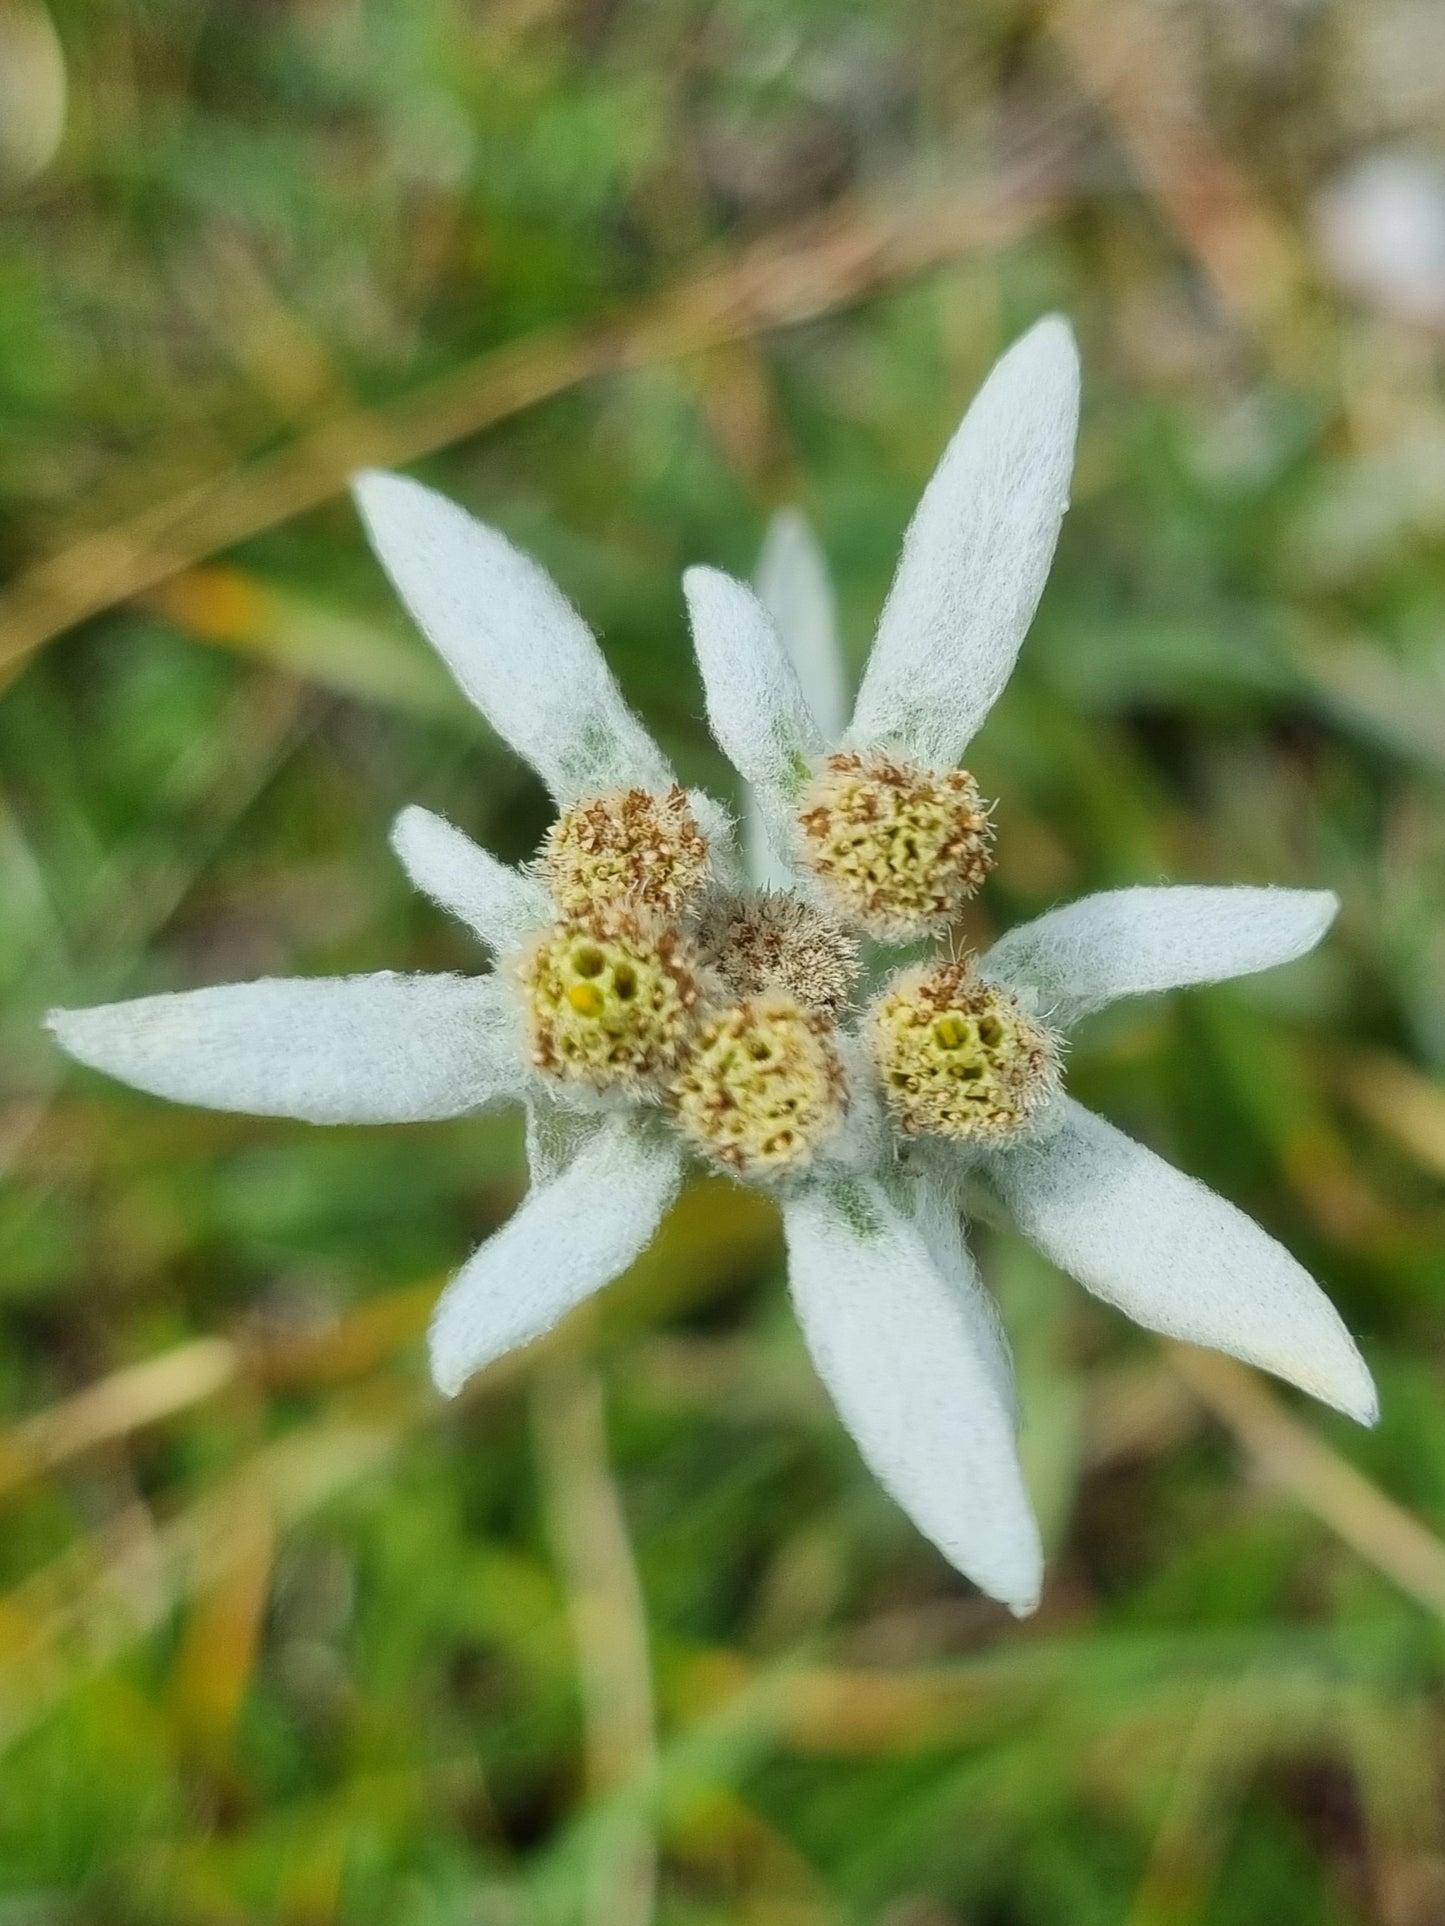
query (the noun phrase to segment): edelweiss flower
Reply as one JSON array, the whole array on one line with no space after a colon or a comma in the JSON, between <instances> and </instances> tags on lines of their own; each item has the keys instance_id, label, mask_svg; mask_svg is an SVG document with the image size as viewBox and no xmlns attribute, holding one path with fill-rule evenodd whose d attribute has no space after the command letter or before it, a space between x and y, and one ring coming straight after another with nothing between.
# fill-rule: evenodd
<instances>
[{"instance_id":1,"label":"edelweiss flower","mask_svg":"<svg viewBox=\"0 0 1445 1926\"><path fill-rule=\"evenodd\" d=\"M1017 1456L1008 1351L961 1234L960 1178L989 1180L1039 1247L1147 1325L1245 1355L1366 1418L1374 1413L1368 1374L1323 1295L1263 1231L1059 1094L1059 1033L1113 996L1237 974L1301 953L1330 921L1332 898L1287 891L1127 891L1096 897L1010 933L977 966L918 966L885 984L857 1027L842 1026L860 973L858 934L888 939L942 928L987 867L987 813L956 760L1003 684L1042 590L1067 492L1077 401L1077 369L1067 328L1044 322L998 366L950 447L916 515L848 735L838 742L844 693L821 560L796 520L775 528L759 581L768 606L727 577L701 571L688 584L714 728L754 788L773 852L751 888L735 870L727 817L703 795L688 795L622 700L590 632L538 567L448 502L399 477L364 476L357 494L374 546L415 619L481 711L545 779L562 811L534 865L512 871L426 810L404 810L392 838L411 879L497 953L490 976L379 976L234 985L51 1015L56 1037L78 1059L165 1098L320 1122L423 1121L515 1098L527 1107L531 1192L512 1220L474 1254L442 1296L430 1332L433 1376L448 1394L500 1353L537 1337L633 1261L650 1239L692 1156L774 1191L783 1210L792 1294L811 1353L867 1463L919 1527L964 1574L1020 1612L1037 1601L1042 1555Z\"/></svg>"},{"instance_id":2,"label":"edelweiss flower","mask_svg":"<svg viewBox=\"0 0 1445 1926\"><path fill-rule=\"evenodd\" d=\"M1031 1524L1009 1514L1014 1475L994 1436L971 1432L957 1352L984 1331L980 1361L1010 1397L1006 1351L980 1306L981 1288L958 1227L958 1202L981 1181L1044 1254L1144 1326L1265 1367L1367 1424L1378 1416L1372 1378L1330 1301L1288 1253L1242 1213L1063 1094L1062 1039L1075 1022L1119 997L1239 977L1298 957L1320 941L1338 906L1330 893L1277 888L1130 888L1091 896L1008 932L982 959L915 965L885 980L861 1027L895 1137L894 1158L834 1182L825 1216L817 1193L784 1205L792 1288L816 1360L873 1470L954 1562L1018 1611L1036 1599L1039 1555ZM795 566L788 597L760 573L758 594L714 570L690 570L686 586L713 731L755 793L773 864L860 933L887 941L937 927L967 888L948 838L933 833L957 760L1005 684L1042 592L1064 510L1077 421L1078 363L1067 325L1047 319L998 362L942 458L913 518L847 733L824 730L808 689L830 616L815 557ZM890 774L879 790L911 790L914 808L834 809L832 863L820 862L812 815L836 802L846 759Z\"/></svg>"},{"instance_id":3,"label":"edelweiss flower","mask_svg":"<svg viewBox=\"0 0 1445 1926\"><path fill-rule=\"evenodd\" d=\"M1019 1601L1037 1590L1038 1546L1017 1461L1008 1362L947 1210L867 1174L888 1141L855 1041L835 1026L856 979L857 946L813 905L743 884L725 815L704 796L684 796L661 754L626 707L591 634L538 566L451 504L406 479L370 474L356 490L372 542L414 618L482 713L544 777L562 812L533 866L505 867L439 817L412 807L398 817L392 841L412 880L497 954L492 974L264 980L50 1014L52 1032L75 1058L162 1098L323 1123L418 1121L460 1115L509 1098L527 1106L531 1191L512 1219L474 1254L443 1294L429 1332L433 1376L447 1394L493 1358L540 1335L640 1255L677 1190L689 1155L773 1190L788 1208L797 1300L816 1357L869 1461L945 1552L989 1590ZM932 1385L932 1412L915 1403L924 1378Z\"/></svg>"}]
</instances>

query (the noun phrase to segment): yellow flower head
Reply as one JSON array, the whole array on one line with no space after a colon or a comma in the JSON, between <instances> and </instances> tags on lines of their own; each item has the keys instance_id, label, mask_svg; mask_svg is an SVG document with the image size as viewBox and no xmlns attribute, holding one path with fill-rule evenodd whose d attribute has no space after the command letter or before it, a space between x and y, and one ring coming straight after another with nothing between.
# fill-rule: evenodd
<instances>
[{"instance_id":1,"label":"yellow flower head","mask_svg":"<svg viewBox=\"0 0 1445 1926\"><path fill-rule=\"evenodd\" d=\"M522 990L532 1065L544 1075L602 1090L627 1089L633 1092L672 1071L678 1062L701 996L695 966L683 937L666 925L621 911L564 919L541 935L522 956L517 973Z\"/></svg>"},{"instance_id":2,"label":"yellow flower head","mask_svg":"<svg viewBox=\"0 0 1445 1926\"><path fill-rule=\"evenodd\" d=\"M708 847L683 790L675 785L663 795L635 789L582 802L565 811L549 829L538 858L538 869L561 915L581 915L604 903L673 917L689 902L704 882L708 867Z\"/></svg>"},{"instance_id":3,"label":"yellow flower head","mask_svg":"<svg viewBox=\"0 0 1445 1926\"><path fill-rule=\"evenodd\" d=\"M669 1090L669 1100L681 1133L705 1156L743 1178L785 1179L808 1168L820 1148L841 1128L847 1105L844 1077L828 1021L782 993L769 993L731 1006L704 1021Z\"/></svg>"},{"instance_id":4,"label":"yellow flower head","mask_svg":"<svg viewBox=\"0 0 1445 1926\"><path fill-rule=\"evenodd\" d=\"M841 752L828 756L803 792L798 813L801 858L823 887L837 914L883 942L905 942L937 933L952 920L992 867L990 821L974 779L964 769L935 774L882 755Z\"/></svg>"},{"instance_id":5,"label":"yellow flower head","mask_svg":"<svg viewBox=\"0 0 1445 1926\"><path fill-rule=\"evenodd\" d=\"M1009 991L979 979L965 962L906 970L887 987L869 1013L868 1038L893 1121L905 1135L934 1134L957 1141L996 1143L1019 1133L1058 1087L1059 1041L1051 1031L1028 1015Z\"/></svg>"}]
</instances>

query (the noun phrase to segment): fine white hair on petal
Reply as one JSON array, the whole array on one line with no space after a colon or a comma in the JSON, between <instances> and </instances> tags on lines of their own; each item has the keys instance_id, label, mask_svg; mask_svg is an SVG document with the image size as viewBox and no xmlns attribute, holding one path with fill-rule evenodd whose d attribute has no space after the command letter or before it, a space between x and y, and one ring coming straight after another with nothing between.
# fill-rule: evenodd
<instances>
[{"instance_id":1,"label":"fine white hair on petal","mask_svg":"<svg viewBox=\"0 0 1445 1926\"><path fill-rule=\"evenodd\" d=\"M773 621L797 676L801 693L826 745L837 743L847 720L846 674L837 630L836 605L826 560L807 519L796 509L784 509L770 521L755 575L756 593ZM794 883L793 867L774 848L779 828L775 821L770 835L768 817L749 788L745 817L745 842L749 879L755 887L785 889Z\"/></svg>"},{"instance_id":2,"label":"fine white hair on petal","mask_svg":"<svg viewBox=\"0 0 1445 1926\"><path fill-rule=\"evenodd\" d=\"M784 509L772 516L756 570L755 584L758 596L772 618L797 675L804 698L826 743L838 741L847 722L847 679L838 634L835 597L825 557L810 524L798 510Z\"/></svg>"},{"instance_id":3,"label":"fine white hair on petal","mask_svg":"<svg viewBox=\"0 0 1445 1926\"><path fill-rule=\"evenodd\" d=\"M1377 1421L1378 1401L1370 1373L1338 1314L1319 1287L1287 1251L1241 1211L1068 1098L1060 1100L1053 1132L988 1157L985 1166L1020 1230L1052 1261L1143 1326L1177 1339L1223 1351L1274 1373L1367 1425Z\"/></svg>"},{"instance_id":4,"label":"fine white hair on petal","mask_svg":"<svg viewBox=\"0 0 1445 1926\"><path fill-rule=\"evenodd\" d=\"M668 764L623 699L591 632L540 565L449 500L405 477L370 470L354 478L353 489L372 546L413 618L466 693L501 736L538 771L562 806L585 795L629 788L666 789L674 779Z\"/></svg>"},{"instance_id":5,"label":"fine white hair on petal","mask_svg":"<svg viewBox=\"0 0 1445 1926\"><path fill-rule=\"evenodd\" d=\"M709 722L716 739L745 780L758 787L793 793L805 777L804 760L821 753L824 744L801 688L797 672L765 607L749 587L718 570L695 566L684 573L684 585L697 657L704 684Z\"/></svg>"},{"instance_id":6,"label":"fine white hair on petal","mask_svg":"<svg viewBox=\"0 0 1445 1926\"><path fill-rule=\"evenodd\" d=\"M550 909L547 893L539 881L498 860L440 815L414 805L402 810L393 824L390 841L413 886L464 923L491 949L503 953L518 946L531 930L548 920Z\"/></svg>"},{"instance_id":7,"label":"fine white hair on petal","mask_svg":"<svg viewBox=\"0 0 1445 1926\"><path fill-rule=\"evenodd\" d=\"M925 767L954 766L1004 687L1042 595L1068 499L1079 408L1079 365L1073 334L1063 318L1052 315L1038 323L997 362L946 449L906 532L900 562L883 611L848 735L850 747L899 746Z\"/></svg>"},{"instance_id":8,"label":"fine white hair on petal","mask_svg":"<svg viewBox=\"0 0 1445 1926\"><path fill-rule=\"evenodd\" d=\"M696 566L685 573L684 584L695 649L704 684L709 723L716 740L748 784L750 869L761 870L758 848L771 849L779 869L767 864L768 875L783 885L790 879L783 862L791 843L791 804L807 774L808 760L821 754L824 744L802 690L796 670L766 609L750 588L719 571Z\"/></svg>"},{"instance_id":9,"label":"fine white hair on petal","mask_svg":"<svg viewBox=\"0 0 1445 1926\"><path fill-rule=\"evenodd\" d=\"M924 1229L873 1179L850 1177L815 1183L784 1206L791 1292L810 1353L865 1461L896 1502L956 1568L1019 1614L1032 1610L1039 1596L1043 1555L1016 1451L1012 1397L1000 1390L1000 1337L960 1238L945 1252L936 1218Z\"/></svg>"},{"instance_id":10,"label":"fine white hair on petal","mask_svg":"<svg viewBox=\"0 0 1445 1926\"><path fill-rule=\"evenodd\" d=\"M526 1074L513 1011L494 978L386 973L339 978L272 979L148 997L88 1009L51 1011L46 1022L62 1046L76 1060L158 1097L217 1109L296 1118L319 1124L418 1121L451 1117L521 1092Z\"/></svg>"},{"instance_id":11,"label":"fine white hair on petal","mask_svg":"<svg viewBox=\"0 0 1445 1926\"><path fill-rule=\"evenodd\" d=\"M682 1166L679 1150L665 1140L651 1138L626 1118L611 1119L552 1180L532 1190L513 1218L473 1255L443 1293L431 1323L429 1341L433 1377L441 1392L453 1397L471 1375L496 1358L542 1335L579 1303L624 1271L648 1244L679 1186Z\"/></svg>"},{"instance_id":12,"label":"fine white hair on petal","mask_svg":"<svg viewBox=\"0 0 1445 1926\"><path fill-rule=\"evenodd\" d=\"M555 1102L544 1090L536 1089L530 1094L526 1108L526 1152L531 1188L536 1189L560 1176L580 1152L608 1125L607 1113L571 1110Z\"/></svg>"},{"instance_id":13,"label":"fine white hair on petal","mask_svg":"<svg viewBox=\"0 0 1445 1926\"><path fill-rule=\"evenodd\" d=\"M982 958L981 972L1013 988L1033 991L1039 1009L1055 1027L1065 1028L1117 998L1231 979L1273 967L1305 954L1321 940L1338 911L1338 900L1331 892L1265 887L1168 886L1127 888L1090 895L1010 930Z\"/></svg>"},{"instance_id":14,"label":"fine white hair on petal","mask_svg":"<svg viewBox=\"0 0 1445 1926\"><path fill-rule=\"evenodd\" d=\"M746 879L739 859L737 826L728 810L714 798L701 790L693 789L686 792L696 823L709 844L709 866L713 882L721 887L735 889L743 887Z\"/></svg>"}]
</instances>

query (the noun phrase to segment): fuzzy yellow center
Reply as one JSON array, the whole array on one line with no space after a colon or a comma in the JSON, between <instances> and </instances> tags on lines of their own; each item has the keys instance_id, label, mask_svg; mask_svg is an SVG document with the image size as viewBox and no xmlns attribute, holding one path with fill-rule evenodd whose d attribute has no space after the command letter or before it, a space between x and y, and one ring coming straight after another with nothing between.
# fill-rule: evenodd
<instances>
[{"instance_id":1,"label":"fuzzy yellow center","mask_svg":"<svg viewBox=\"0 0 1445 1926\"><path fill-rule=\"evenodd\" d=\"M821 883L837 913L883 942L904 942L936 933L954 918L965 901L975 893L992 866L990 821L974 779L964 769L935 774L884 756L842 752L828 757L803 792L798 815L801 857Z\"/></svg>"},{"instance_id":2,"label":"fuzzy yellow center","mask_svg":"<svg viewBox=\"0 0 1445 1926\"><path fill-rule=\"evenodd\" d=\"M934 1134L960 1141L999 1142L1020 1131L1058 1086L1059 1045L1053 1033L1029 1016L1008 991L979 980L964 963L905 971L885 991L870 1012L869 1039L893 1121L905 1134Z\"/></svg>"},{"instance_id":3,"label":"fuzzy yellow center","mask_svg":"<svg viewBox=\"0 0 1445 1926\"><path fill-rule=\"evenodd\" d=\"M562 814L549 830L538 859L539 870L560 913L567 915L584 914L596 904L607 903L674 916L695 896L707 875L708 848L683 790L676 786L661 796L636 789L579 803Z\"/></svg>"},{"instance_id":4,"label":"fuzzy yellow center","mask_svg":"<svg viewBox=\"0 0 1445 1926\"><path fill-rule=\"evenodd\" d=\"M643 1086L669 1073L678 1062L699 997L696 975L684 942L676 932L638 918L616 916L566 921L541 936L523 957L519 968L532 1062L543 1074L601 1090Z\"/></svg>"},{"instance_id":5,"label":"fuzzy yellow center","mask_svg":"<svg viewBox=\"0 0 1445 1926\"><path fill-rule=\"evenodd\" d=\"M703 1154L742 1177L780 1180L805 1169L842 1123L847 1103L842 1070L826 1020L783 994L770 994L739 1003L705 1021L670 1088L669 1097L679 1129Z\"/></svg>"}]
</instances>

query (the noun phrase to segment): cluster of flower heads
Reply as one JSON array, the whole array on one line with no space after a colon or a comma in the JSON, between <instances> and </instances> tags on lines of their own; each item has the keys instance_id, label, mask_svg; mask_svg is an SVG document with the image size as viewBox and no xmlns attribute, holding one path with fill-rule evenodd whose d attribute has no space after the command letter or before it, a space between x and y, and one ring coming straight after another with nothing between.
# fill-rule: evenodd
<instances>
[{"instance_id":1,"label":"cluster of flower heads","mask_svg":"<svg viewBox=\"0 0 1445 1926\"><path fill-rule=\"evenodd\" d=\"M658 1104L698 1153L743 1178L781 1180L805 1170L843 1125L848 1091L831 1021L847 998L857 950L822 914L783 895L723 893L713 886L708 844L684 791L675 784L662 795L637 789L577 803L554 823L535 866L557 915L528 942L514 965L531 1064L539 1075L598 1098Z\"/></svg>"},{"instance_id":2,"label":"cluster of flower heads","mask_svg":"<svg viewBox=\"0 0 1445 1926\"><path fill-rule=\"evenodd\" d=\"M1065 323L1041 322L997 364L949 445L915 513L850 719L822 559L797 517L774 523L754 590L714 570L692 569L684 583L713 733L746 782L745 862L725 810L687 791L622 699L592 635L546 575L498 534L410 480L372 473L355 490L371 541L412 615L479 709L546 780L560 811L534 863L512 870L425 809L403 811L392 841L411 878L497 955L490 974L262 981L51 1014L53 1032L78 1060L170 1099L322 1122L423 1121L512 1098L526 1107L532 1188L520 1211L472 1256L442 1296L430 1331L433 1376L448 1394L494 1357L543 1333L641 1253L694 1160L772 1190L784 1216L792 1297L812 1356L862 1454L891 1494L954 1565L1018 1612L1032 1608L1041 1584L1040 1542L1017 1457L1017 1409L1008 1350L964 1239L962 1212L980 1195L1089 1289L1154 1330L1235 1353L1370 1423L1377 1407L1369 1373L1329 1301L1291 1256L1246 1217L1074 1102L1063 1090L1063 1039L1077 1021L1119 997L1239 976L1297 957L1320 940L1337 907L1329 893L1274 889L1134 888L1094 895L1009 931L982 956L959 956L956 919L993 867L993 819L961 757L1007 679L1042 592L1067 500L1078 409L1078 360Z\"/></svg>"}]
</instances>

